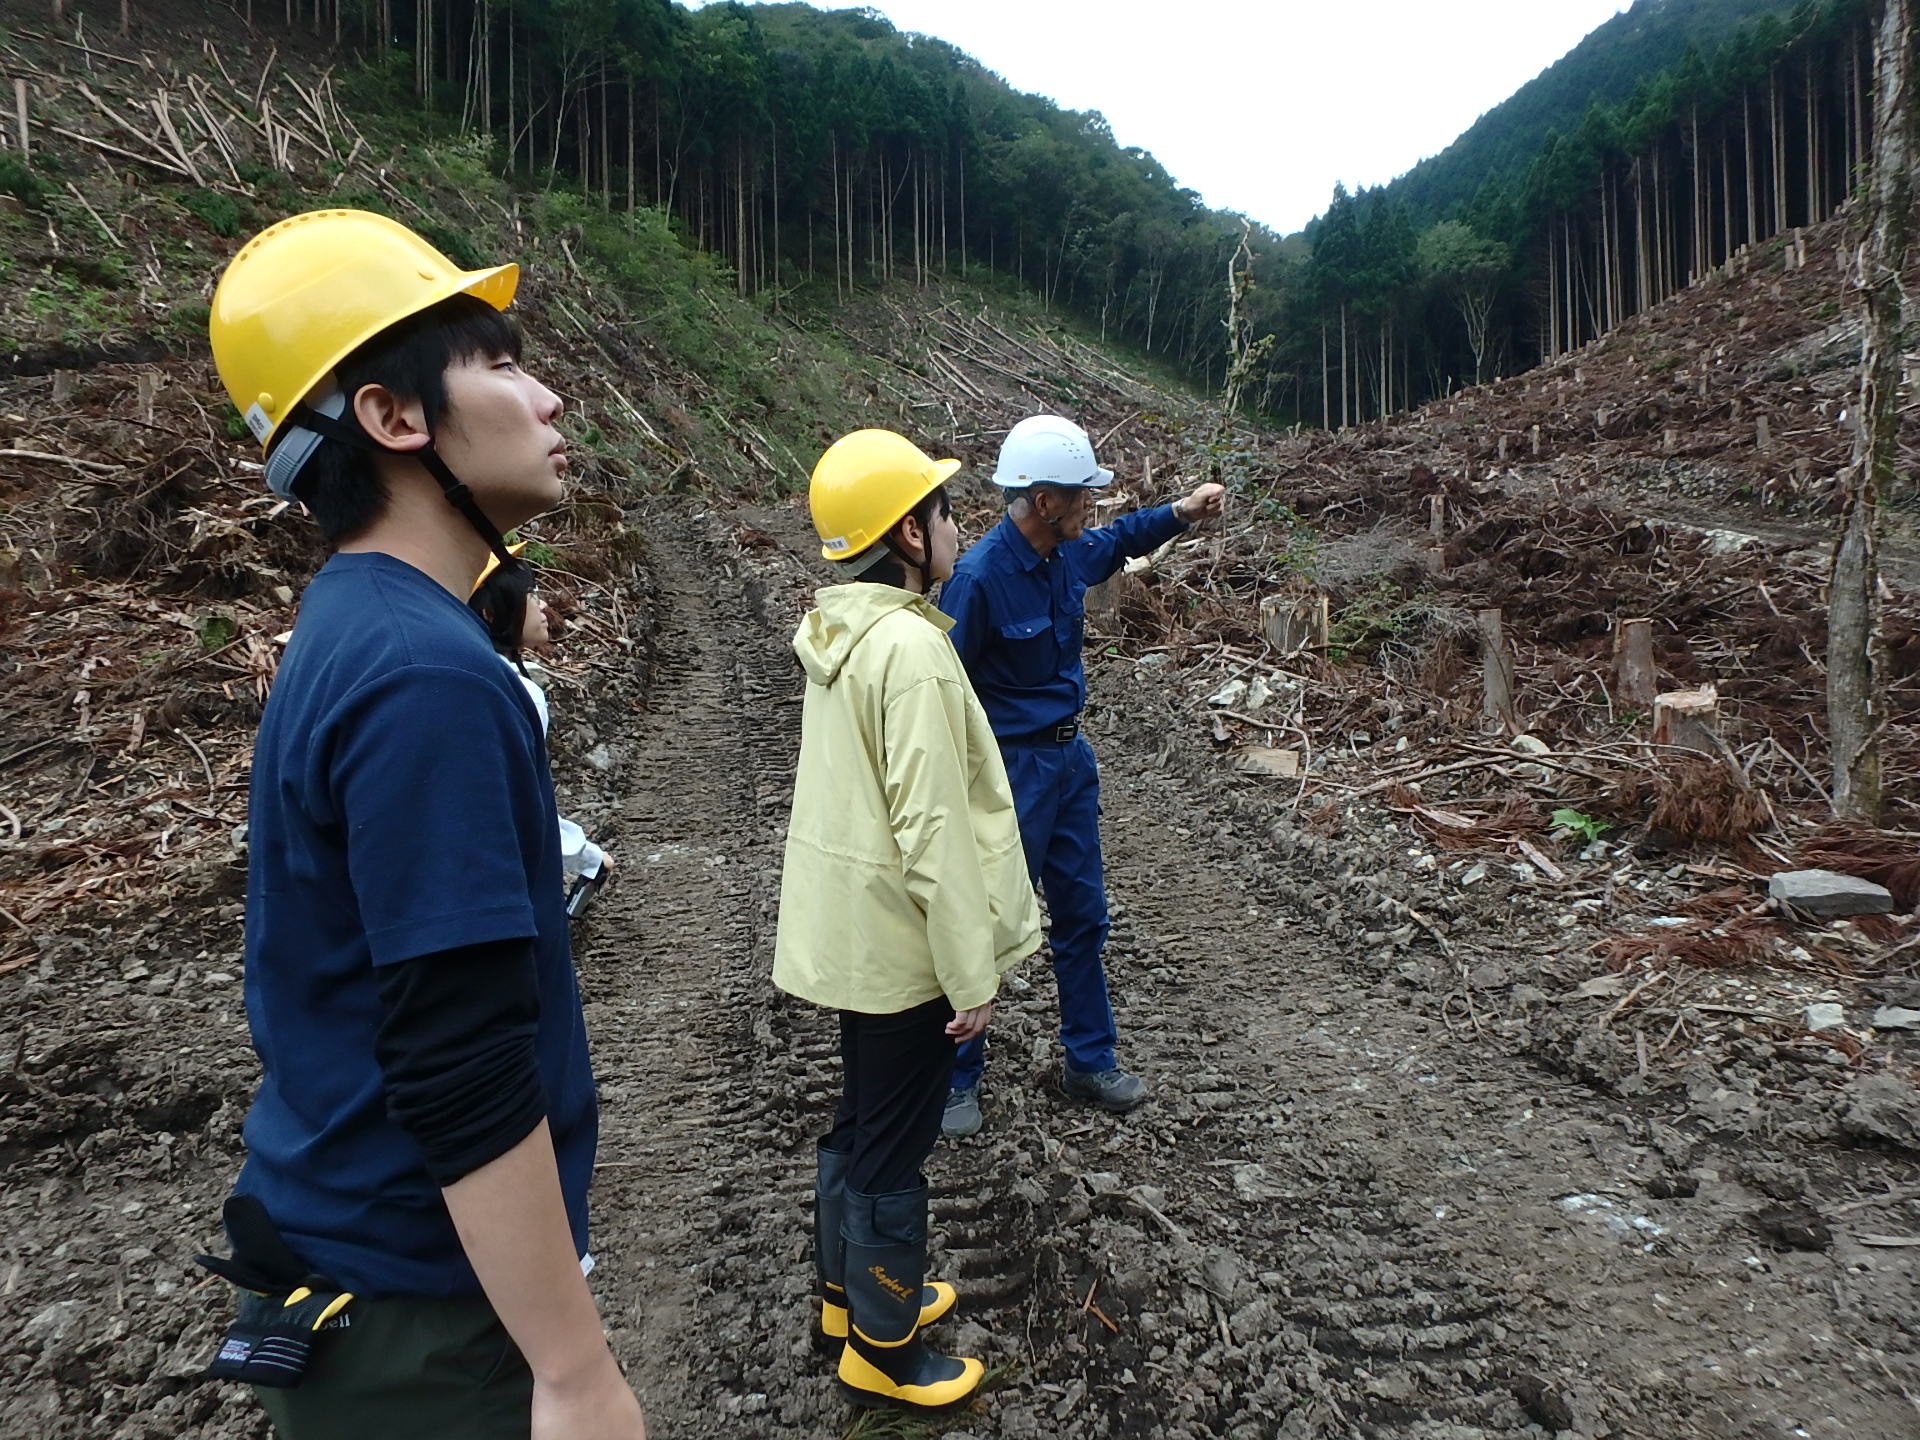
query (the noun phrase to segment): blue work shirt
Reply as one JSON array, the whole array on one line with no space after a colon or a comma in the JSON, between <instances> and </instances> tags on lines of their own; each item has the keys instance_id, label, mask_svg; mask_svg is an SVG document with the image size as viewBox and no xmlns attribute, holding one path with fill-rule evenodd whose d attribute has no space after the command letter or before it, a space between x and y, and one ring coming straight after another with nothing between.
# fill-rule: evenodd
<instances>
[{"instance_id":1,"label":"blue work shirt","mask_svg":"<svg viewBox=\"0 0 1920 1440\"><path fill-rule=\"evenodd\" d=\"M574 1246L587 1253L586 1197L596 1144L596 1103L568 937L554 795L540 723L520 680L499 661L477 616L429 576L390 555L334 555L309 586L262 719L251 777L244 989L250 1030L265 1073L243 1129L249 1154L235 1190L259 1198L290 1245L310 1266L358 1294L443 1297L477 1295L480 1288L416 1142L390 1118L374 1039L385 1014L375 977L379 968L478 943L533 939L538 979L537 1064Z\"/></svg>"},{"instance_id":2,"label":"blue work shirt","mask_svg":"<svg viewBox=\"0 0 1920 1440\"><path fill-rule=\"evenodd\" d=\"M1128 558L1147 554L1186 528L1169 505L1130 513L1103 527L1090 529L1041 558L1009 515L962 556L940 592L940 608L956 621L950 635L998 739L1016 739L1047 731L1076 716L1085 705L1086 688L1082 655L1085 590L1110 578Z\"/></svg>"}]
</instances>

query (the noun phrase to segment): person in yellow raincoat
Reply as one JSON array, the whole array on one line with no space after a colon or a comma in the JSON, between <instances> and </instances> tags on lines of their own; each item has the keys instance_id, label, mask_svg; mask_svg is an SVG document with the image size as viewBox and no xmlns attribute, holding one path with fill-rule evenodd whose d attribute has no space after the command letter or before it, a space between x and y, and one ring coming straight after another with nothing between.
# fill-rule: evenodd
<instances>
[{"instance_id":1,"label":"person in yellow raincoat","mask_svg":"<svg viewBox=\"0 0 1920 1440\"><path fill-rule=\"evenodd\" d=\"M825 452L811 476L810 502L823 553L852 582L823 588L793 642L807 677L801 749L785 855L773 981L782 990L840 1013L844 1089L831 1133L819 1143L814 1242L823 1334L843 1341L837 1372L843 1392L855 1405L938 1411L963 1400L979 1386L983 1365L930 1350L918 1332L957 1303L952 1286L926 1280L928 1187L920 1170L938 1136L955 1046L985 1033L1001 973L1039 948L1039 918L1000 748L946 633L952 622L928 601L927 590L952 572L959 540L944 484L960 462L933 460L897 433L870 429L847 434Z\"/></svg>"}]
</instances>

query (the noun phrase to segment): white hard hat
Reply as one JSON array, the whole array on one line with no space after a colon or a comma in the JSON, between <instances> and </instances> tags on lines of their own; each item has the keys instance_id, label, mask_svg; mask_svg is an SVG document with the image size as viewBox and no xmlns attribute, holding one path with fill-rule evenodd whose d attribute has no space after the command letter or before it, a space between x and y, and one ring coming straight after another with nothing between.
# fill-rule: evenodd
<instances>
[{"instance_id":1,"label":"white hard hat","mask_svg":"<svg viewBox=\"0 0 1920 1440\"><path fill-rule=\"evenodd\" d=\"M1114 473L1098 466L1089 436L1081 427L1060 416L1042 415L1023 419L1012 428L1001 446L992 483L1004 489L1024 489L1040 484L1066 487L1103 488L1113 481Z\"/></svg>"}]
</instances>

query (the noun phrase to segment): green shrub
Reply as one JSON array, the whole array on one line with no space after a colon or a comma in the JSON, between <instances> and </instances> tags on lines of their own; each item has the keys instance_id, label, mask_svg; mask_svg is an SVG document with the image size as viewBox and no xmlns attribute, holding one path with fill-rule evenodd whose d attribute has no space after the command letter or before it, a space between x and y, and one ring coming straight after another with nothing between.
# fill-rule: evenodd
<instances>
[{"instance_id":1,"label":"green shrub","mask_svg":"<svg viewBox=\"0 0 1920 1440\"><path fill-rule=\"evenodd\" d=\"M54 187L35 173L28 163L12 154L0 154L0 191L11 195L28 208L41 209Z\"/></svg>"},{"instance_id":2,"label":"green shrub","mask_svg":"<svg viewBox=\"0 0 1920 1440\"><path fill-rule=\"evenodd\" d=\"M495 263L477 247L468 234L460 230L434 222L421 221L414 226L419 234L462 268L472 270L483 268Z\"/></svg>"},{"instance_id":3,"label":"green shrub","mask_svg":"<svg viewBox=\"0 0 1920 1440\"><path fill-rule=\"evenodd\" d=\"M218 192L205 189L196 189L184 196L180 202L189 212L217 234L228 237L238 236L247 218L246 207L234 197Z\"/></svg>"}]
</instances>

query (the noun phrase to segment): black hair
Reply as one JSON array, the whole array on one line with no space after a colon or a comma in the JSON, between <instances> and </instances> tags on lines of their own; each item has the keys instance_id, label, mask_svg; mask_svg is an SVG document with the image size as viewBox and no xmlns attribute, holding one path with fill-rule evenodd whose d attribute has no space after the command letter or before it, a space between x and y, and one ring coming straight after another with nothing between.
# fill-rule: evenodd
<instances>
[{"instance_id":1,"label":"black hair","mask_svg":"<svg viewBox=\"0 0 1920 1440\"><path fill-rule=\"evenodd\" d=\"M882 544L887 545L889 554L858 577L863 582L892 585L897 588L906 588L907 562L898 548L896 538L906 517L889 530ZM944 484L937 487L907 512L920 526L927 551L923 556L921 570L930 562L931 525L935 514L944 519L952 514L951 498Z\"/></svg>"},{"instance_id":2,"label":"black hair","mask_svg":"<svg viewBox=\"0 0 1920 1440\"><path fill-rule=\"evenodd\" d=\"M496 567L475 590L468 603L485 625L494 648L524 670L521 654L521 640L528 598L534 588L535 574L532 566L517 558Z\"/></svg>"},{"instance_id":3,"label":"black hair","mask_svg":"<svg viewBox=\"0 0 1920 1440\"><path fill-rule=\"evenodd\" d=\"M401 320L351 351L334 370L339 388L350 398L367 384L380 384L403 400L420 400L429 434L437 430L447 411L446 374L452 366L477 359L521 358L523 337L517 323L485 301L463 292ZM294 492L314 518L328 544L336 546L362 534L383 516L388 496L372 451L328 438L319 445L294 482ZM343 422L357 429L350 404Z\"/></svg>"}]
</instances>

